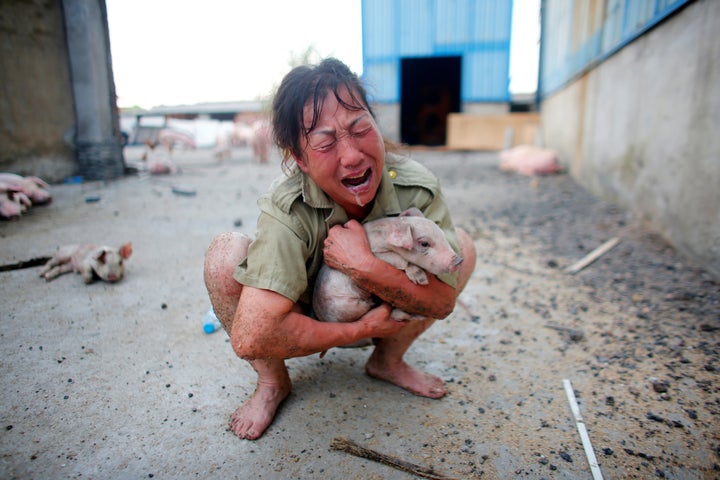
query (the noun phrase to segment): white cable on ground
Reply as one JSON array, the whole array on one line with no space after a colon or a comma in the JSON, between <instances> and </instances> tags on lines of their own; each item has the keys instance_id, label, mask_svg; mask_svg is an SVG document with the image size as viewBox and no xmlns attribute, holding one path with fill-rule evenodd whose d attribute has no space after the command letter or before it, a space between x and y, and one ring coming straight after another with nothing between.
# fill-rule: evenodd
<instances>
[{"instance_id":1,"label":"white cable on ground","mask_svg":"<svg viewBox=\"0 0 720 480\"><path fill-rule=\"evenodd\" d=\"M596 458L594 452L589 436L580 412L571 383L568 379L564 379L563 383L573 415L575 419L578 431L579 432L594 480L602 480L603 478L601 471Z\"/></svg>"}]
</instances>

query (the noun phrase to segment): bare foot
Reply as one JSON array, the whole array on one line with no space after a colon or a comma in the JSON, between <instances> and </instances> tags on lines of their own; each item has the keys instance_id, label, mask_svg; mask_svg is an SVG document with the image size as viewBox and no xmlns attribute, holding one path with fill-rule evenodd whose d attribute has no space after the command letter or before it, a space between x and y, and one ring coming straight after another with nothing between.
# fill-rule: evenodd
<instances>
[{"instance_id":1,"label":"bare foot","mask_svg":"<svg viewBox=\"0 0 720 480\"><path fill-rule=\"evenodd\" d=\"M387 363L378 359L372 354L366 365L366 373L372 377L387 381L396 385L416 395L437 399L446 395L447 391L442 380L438 377L423 372L410 366L402 360Z\"/></svg>"},{"instance_id":2,"label":"bare foot","mask_svg":"<svg viewBox=\"0 0 720 480\"><path fill-rule=\"evenodd\" d=\"M290 383L281 385L267 385L259 384L251 397L230 416L229 425L230 430L241 439L255 440L260 437L272 422L279 406L289 394L291 390Z\"/></svg>"}]
</instances>

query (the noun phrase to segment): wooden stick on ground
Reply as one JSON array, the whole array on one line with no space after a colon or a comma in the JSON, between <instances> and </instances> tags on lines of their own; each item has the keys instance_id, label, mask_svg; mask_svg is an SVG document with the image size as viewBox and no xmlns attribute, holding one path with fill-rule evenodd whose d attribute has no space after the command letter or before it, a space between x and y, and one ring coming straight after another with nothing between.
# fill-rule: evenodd
<instances>
[{"instance_id":1,"label":"wooden stick on ground","mask_svg":"<svg viewBox=\"0 0 720 480\"><path fill-rule=\"evenodd\" d=\"M344 438L336 437L331 444L331 449L345 452L363 458L375 461L406 472L425 478L439 480L452 480L451 478L435 472L430 468L422 467L370 449L363 447L352 441Z\"/></svg>"},{"instance_id":2,"label":"wooden stick on ground","mask_svg":"<svg viewBox=\"0 0 720 480\"><path fill-rule=\"evenodd\" d=\"M573 274L577 273L592 263L604 254L616 246L621 241L617 236L607 241L574 264L565 269L565 273Z\"/></svg>"},{"instance_id":3,"label":"wooden stick on ground","mask_svg":"<svg viewBox=\"0 0 720 480\"><path fill-rule=\"evenodd\" d=\"M39 257L24 261L22 261L10 264L0 265L0 272L15 270L20 269L29 268L37 266L43 265L52 257Z\"/></svg>"}]
</instances>

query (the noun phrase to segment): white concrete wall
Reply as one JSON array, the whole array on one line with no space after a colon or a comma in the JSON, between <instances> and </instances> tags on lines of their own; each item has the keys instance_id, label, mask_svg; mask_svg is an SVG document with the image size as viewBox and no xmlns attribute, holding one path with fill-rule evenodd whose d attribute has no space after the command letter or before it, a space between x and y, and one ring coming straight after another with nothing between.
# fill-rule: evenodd
<instances>
[{"instance_id":1,"label":"white concrete wall","mask_svg":"<svg viewBox=\"0 0 720 480\"><path fill-rule=\"evenodd\" d=\"M697 0L601 64L583 77L545 100L541 107L544 141L547 146L559 150L561 159L580 182L596 194L627 207L661 233L680 251L693 258L720 278L720 34L720 2L713 0Z\"/></svg>"}]
</instances>

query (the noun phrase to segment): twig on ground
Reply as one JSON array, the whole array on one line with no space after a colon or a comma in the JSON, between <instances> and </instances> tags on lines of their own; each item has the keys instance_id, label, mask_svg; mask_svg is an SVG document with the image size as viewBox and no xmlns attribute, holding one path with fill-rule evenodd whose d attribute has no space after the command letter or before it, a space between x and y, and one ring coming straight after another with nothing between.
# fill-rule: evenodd
<instances>
[{"instance_id":1,"label":"twig on ground","mask_svg":"<svg viewBox=\"0 0 720 480\"><path fill-rule=\"evenodd\" d=\"M441 474L434 472L432 468L428 468L416 465L382 453L363 447L352 441L344 438L337 437L331 442L331 449L345 452L363 458L382 463L389 466L424 478L440 480L451 480L451 477L447 477Z\"/></svg>"},{"instance_id":2,"label":"twig on ground","mask_svg":"<svg viewBox=\"0 0 720 480\"><path fill-rule=\"evenodd\" d=\"M567 333L571 341L581 341L584 337L584 333L582 330L569 327L556 325L552 324L547 324L543 327L556 330L562 332Z\"/></svg>"},{"instance_id":3,"label":"twig on ground","mask_svg":"<svg viewBox=\"0 0 720 480\"><path fill-rule=\"evenodd\" d=\"M614 237L592 251L580 260L574 264L565 269L565 273L573 274L577 273L592 263L617 245L620 241L619 237Z\"/></svg>"},{"instance_id":4,"label":"twig on ground","mask_svg":"<svg viewBox=\"0 0 720 480\"><path fill-rule=\"evenodd\" d=\"M22 269L29 268L37 266L44 265L52 257L39 257L31 259L10 264L0 265L0 272Z\"/></svg>"}]
</instances>

